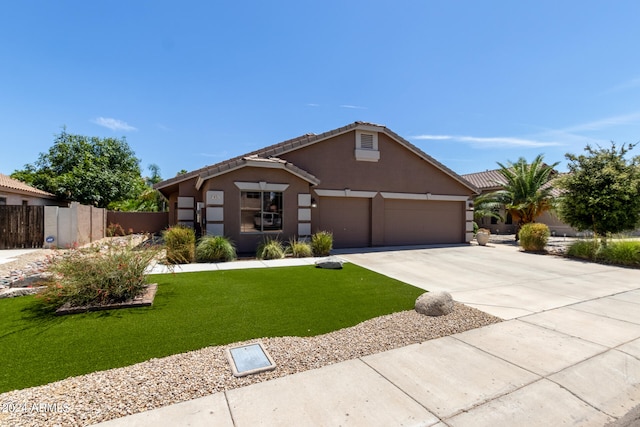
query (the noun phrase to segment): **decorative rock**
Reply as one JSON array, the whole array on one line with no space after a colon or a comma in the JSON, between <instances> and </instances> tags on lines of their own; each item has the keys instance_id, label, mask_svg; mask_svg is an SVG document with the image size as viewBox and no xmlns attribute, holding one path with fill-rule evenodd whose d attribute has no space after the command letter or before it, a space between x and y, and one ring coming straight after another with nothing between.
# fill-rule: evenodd
<instances>
[{"instance_id":1,"label":"decorative rock","mask_svg":"<svg viewBox=\"0 0 640 427\"><path fill-rule=\"evenodd\" d=\"M332 269L342 269L343 267L343 261L340 259L336 257L329 257L318 261L315 264L317 268Z\"/></svg>"},{"instance_id":2,"label":"decorative rock","mask_svg":"<svg viewBox=\"0 0 640 427\"><path fill-rule=\"evenodd\" d=\"M32 287L26 288L13 288L3 289L0 295L0 299L17 297L22 296L28 295L32 295L36 294L41 291L45 287Z\"/></svg>"},{"instance_id":3,"label":"decorative rock","mask_svg":"<svg viewBox=\"0 0 640 427\"><path fill-rule=\"evenodd\" d=\"M452 312L454 308L454 303L450 294L446 292L429 292L421 295L417 298L415 305L415 311L422 314L430 316L440 316L448 314Z\"/></svg>"}]
</instances>

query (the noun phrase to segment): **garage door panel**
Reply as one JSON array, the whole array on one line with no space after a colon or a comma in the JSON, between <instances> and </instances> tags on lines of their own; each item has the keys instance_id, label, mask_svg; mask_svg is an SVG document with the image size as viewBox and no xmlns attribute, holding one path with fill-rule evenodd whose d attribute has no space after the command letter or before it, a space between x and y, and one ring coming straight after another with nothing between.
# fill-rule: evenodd
<instances>
[{"instance_id":1,"label":"garage door panel","mask_svg":"<svg viewBox=\"0 0 640 427\"><path fill-rule=\"evenodd\" d=\"M370 199L362 198L350 198L322 197L319 202L320 217L319 226L321 230L329 231L333 232L334 248L342 248L365 247L370 246L371 239L370 236L371 231L370 220L371 216L370 207Z\"/></svg>"},{"instance_id":2,"label":"garage door panel","mask_svg":"<svg viewBox=\"0 0 640 427\"><path fill-rule=\"evenodd\" d=\"M464 238L463 204L459 202L392 200L387 200L385 204L385 228L384 233L385 245L408 245L454 243L461 243Z\"/></svg>"}]
</instances>

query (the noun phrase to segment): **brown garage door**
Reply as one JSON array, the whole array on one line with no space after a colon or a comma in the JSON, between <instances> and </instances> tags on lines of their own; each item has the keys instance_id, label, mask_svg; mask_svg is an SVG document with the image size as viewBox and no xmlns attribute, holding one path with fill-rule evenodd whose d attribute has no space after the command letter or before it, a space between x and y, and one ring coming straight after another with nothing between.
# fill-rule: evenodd
<instances>
[{"instance_id":1,"label":"brown garage door","mask_svg":"<svg viewBox=\"0 0 640 427\"><path fill-rule=\"evenodd\" d=\"M335 248L345 248L366 247L370 246L370 219L371 215L370 210L370 199L364 198L348 198L322 197L318 203L318 207L320 215L319 230L331 231L333 234Z\"/></svg>"},{"instance_id":2,"label":"brown garage door","mask_svg":"<svg viewBox=\"0 0 640 427\"><path fill-rule=\"evenodd\" d=\"M465 224L463 220L464 202L399 200L385 200L385 230L384 235L385 245L406 245L460 243L464 241Z\"/></svg>"}]
</instances>

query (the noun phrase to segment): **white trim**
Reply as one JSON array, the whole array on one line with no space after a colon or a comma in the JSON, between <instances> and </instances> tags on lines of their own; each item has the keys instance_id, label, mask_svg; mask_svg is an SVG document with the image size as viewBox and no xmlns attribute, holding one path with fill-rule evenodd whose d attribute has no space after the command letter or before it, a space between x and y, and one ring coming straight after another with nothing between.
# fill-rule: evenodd
<instances>
[{"instance_id":1,"label":"white trim","mask_svg":"<svg viewBox=\"0 0 640 427\"><path fill-rule=\"evenodd\" d=\"M305 193L299 193L298 196L298 206L303 207L310 207L311 205L311 194Z\"/></svg>"},{"instance_id":2,"label":"white trim","mask_svg":"<svg viewBox=\"0 0 640 427\"><path fill-rule=\"evenodd\" d=\"M206 226L206 233L207 235L218 236L223 236L224 234L224 224L215 224L207 223Z\"/></svg>"},{"instance_id":3,"label":"white trim","mask_svg":"<svg viewBox=\"0 0 640 427\"><path fill-rule=\"evenodd\" d=\"M375 133L383 131L386 128L383 126L382 126L358 124L355 128L357 130L367 132L375 132Z\"/></svg>"},{"instance_id":4,"label":"white trim","mask_svg":"<svg viewBox=\"0 0 640 427\"><path fill-rule=\"evenodd\" d=\"M304 222L305 221L311 221L311 209L309 208L298 208L298 221Z\"/></svg>"},{"instance_id":5,"label":"white trim","mask_svg":"<svg viewBox=\"0 0 640 427\"><path fill-rule=\"evenodd\" d=\"M178 205L177 206L179 209L183 208L192 209L195 207L195 198L193 197L179 196L177 200Z\"/></svg>"},{"instance_id":6,"label":"white trim","mask_svg":"<svg viewBox=\"0 0 640 427\"><path fill-rule=\"evenodd\" d=\"M311 231L311 224L309 223L299 223L298 226L298 237L306 236L310 236L312 234Z\"/></svg>"},{"instance_id":7,"label":"white trim","mask_svg":"<svg viewBox=\"0 0 640 427\"><path fill-rule=\"evenodd\" d=\"M340 190L316 189L312 189L316 194L321 197L340 197L363 198L373 198L379 193L374 191L356 191L348 189Z\"/></svg>"},{"instance_id":8,"label":"white trim","mask_svg":"<svg viewBox=\"0 0 640 427\"><path fill-rule=\"evenodd\" d=\"M380 152L376 150L365 149L355 148L355 157L357 161L361 161L376 162L380 159Z\"/></svg>"},{"instance_id":9,"label":"white trim","mask_svg":"<svg viewBox=\"0 0 640 427\"><path fill-rule=\"evenodd\" d=\"M237 188L243 191L264 191L283 192L291 185L287 184L281 184L267 183L263 181L261 182L234 182Z\"/></svg>"},{"instance_id":10,"label":"white trim","mask_svg":"<svg viewBox=\"0 0 640 427\"><path fill-rule=\"evenodd\" d=\"M222 207L207 207L206 210L206 216L207 222L220 222L224 221L224 208Z\"/></svg>"},{"instance_id":11,"label":"white trim","mask_svg":"<svg viewBox=\"0 0 640 427\"><path fill-rule=\"evenodd\" d=\"M453 202L467 201L469 196L445 195L437 195L429 193L404 193L384 192L380 192L381 196L386 199L414 200L446 201L455 201Z\"/></svg>"}]
</instances>

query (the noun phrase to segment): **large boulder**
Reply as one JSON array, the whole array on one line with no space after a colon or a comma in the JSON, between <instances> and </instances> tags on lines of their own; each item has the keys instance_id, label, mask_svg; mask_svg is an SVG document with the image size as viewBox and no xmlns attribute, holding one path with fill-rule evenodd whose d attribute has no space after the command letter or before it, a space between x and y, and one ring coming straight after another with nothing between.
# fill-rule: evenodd
<instances>
[{"instance_id":1,"label":"large boulder","mask_svg":"<svg viewBox=\"0 0 640 427\"><path fill-rule=\"evenodd\" d=\"M430 316L440 316L448 314L452 312L454 308L454 303L451 295L447 292L427 292L418 297L415 304L415 310L419 313Z\"/></svg>"},{"instance_id":2,"label":"large boulder","mask_svg":"<svg viewBox=\"0 0 640 427\"><path fill-rule=\"evenodd\" d=\"M331 256L317 261L316 262L315 264L317 268L332 269L342 269L343 267L343 261L339 258Z\"/></svg>"}]
</instances>

